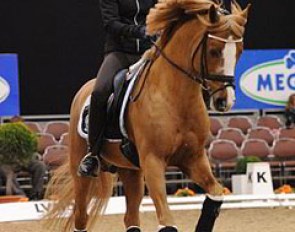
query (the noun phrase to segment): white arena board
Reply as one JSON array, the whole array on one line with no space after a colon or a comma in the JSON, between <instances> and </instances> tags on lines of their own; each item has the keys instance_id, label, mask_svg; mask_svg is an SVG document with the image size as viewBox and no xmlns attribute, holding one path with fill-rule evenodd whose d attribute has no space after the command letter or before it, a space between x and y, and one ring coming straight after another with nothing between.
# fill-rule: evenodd
<instances>
[{"instance_id":1,"label":"white arena board","mask_svg":"<svg viewBox=\"0 0 295 232\"><path fill-rule=\"evenodd\" d=\"M270 195L228 195L224 197L224 202L222 206L223 209L255 208L284 207L290 208L295 207L295 194L272 194ZM10 203L0 204L0 222L22 221L41 220L54 202L42 200L44 201L36 201L16 203ZM205 198L205 195L198 195L191 197L168 197L168 202L171 210L199 210L202 208L202 204ZM125 197L112 197L109 202L104 215L118 214L124 214L126 208ZM151 199L147 197L143 199L140 209L141 212L155 211L155 208Z\"/></svg>"}]
</instances>

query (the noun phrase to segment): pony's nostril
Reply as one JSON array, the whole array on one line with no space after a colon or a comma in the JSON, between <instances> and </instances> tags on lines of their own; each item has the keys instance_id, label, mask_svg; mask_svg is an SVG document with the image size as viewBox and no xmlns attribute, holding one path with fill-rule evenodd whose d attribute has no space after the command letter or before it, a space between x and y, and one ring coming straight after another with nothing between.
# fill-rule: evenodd
<instances>
[{"instance_id":1,"label":"pony's nostril","mask_svg":"<svg viewBox=\"0 0 295 232\"><path fill-rule=\"evenodd\" d=\"M223 98L219 98L217 99L216 100L216 104L219 109L226 108L226 100Z\"/></svg>"}]
</instances>

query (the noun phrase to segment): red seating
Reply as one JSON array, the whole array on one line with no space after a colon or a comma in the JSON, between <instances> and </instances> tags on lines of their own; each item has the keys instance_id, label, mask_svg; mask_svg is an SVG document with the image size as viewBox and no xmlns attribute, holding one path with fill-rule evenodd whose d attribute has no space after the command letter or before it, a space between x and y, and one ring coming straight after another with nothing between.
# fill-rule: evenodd
<instances>
[{"instance_id":1,"label":"red seating","mask_svg":"<svg viewBox=\"0 0 295 232\"><path fill-rule=\"evenodd\" d=\"M265 141L261 139L248 139L244 141L241 148L241 152L243 156L255 156L265 160L265 158L266 160L271 153L271 150L266 141Z\"/></svg>"},{"instance_id":2,"label":"red seating","mask_svg":"<svg viewBox=\"0 0 295 232\"><path fill-rule=\"evenodd\" d=\"M277 116L263 116L259 118L258 119L256 125L258 126L271 128L269 129L278 129L283 126L282 125L282 124L280 120Z\"/></svg>"},{"instance_id":3,"label":"red seating","mask_svg":"<svg viewBox=\"0 0 295 232\"><path fill-rule=\"evenodd\" d=\"M276 140L274 144L273 153L276 158L280 160L282 169L282 175L284 182L288 180L289 179L294 180L295 176L295 139L285 138L281 138L283 139Z\"/></svg>"},{"instance_id":4,"label":"red seating","mask_svg":"<svg viewBox=\"0 0 295 232\"><path fill-rule=\"evenodd\" d=\"M208 152L209 157L212 164L211 166L216 168L215 172L217 176L224 180L228 179L233 172L234 172L236 165L237 158L239 155L239 150L235 143L233 141L217 139L212 142L209 147Z\"/></svg>"},{"instance_id":5,"label":"red seating","mask_svg":"<svg viewBox=\"0 0 295 232\"><path fill-rule=\"evenodd\" d=\"M291 138L295 139L295 128L288 128L290 129L284 128L280 128L279 133L279 139L284 138Z\"/></svg>"},{"instance_id":6,"label":"red seating","mask_svg":"<svg viewBox=\"0 0 295 232\"><path fill-rule=\"evenodd\" d=\"M287 160L294 159L295 161L295 139L285 138L281 138L283 139L276 140L274 144L273 150L273 154L278 158L282 160Z\"/></svg>"},{"instance_id":7,"label":"red seating","mask_svg":"<svg viewBox=\"0 0 295 232\"><path fill-rule=\"evenodd\" d=\"M239 154L239 150L236 145L233 141L218 139L212 142L208 150L209 158L213 161L218 163L220 162L231 161L235 161Z\"/></svg>"},{"instance_id":8,"label":"red seating","mask_svg":"<svg viewBox=\"0 0 295 232\"><path fill-rule=\"evenodd\" d=\"M69 146L69 133L65 133L61 135L59 142L59 144Z\"/></svg>"},{"instance_id":9,"label":"red seating","mask_svg":"<svg viewBox=\"0 0 295 232\"><path fill-rule=\"evenodd\" d=\"M210 131L213 136L216 136L217 135L219 130L224 127L223 126L223 125L220 119L214 117L210 117Z\"/></svg>"},{"instance_id":10,"label":"red seating","mask_svg":"<svg viewBox=\"0 0 295 232\"><path fill-rule=\"evenodd\" d=\"M67 133L69 130L69 123L65 121L50 121L52 122L48 122L45 127L44 130L45 133L49 133L53 135L57 141L58 140L59 140L62 134Z\"/></svg>"},{"instance_id":11,"label":"red seating","mask_svg":"<svg viewBox=\"0 0 295 232\"><path fill-rule=\"evenodd\" d=\"M42 131L41 126L36 122L31 122L28 121L24 122L27 127L33 132L37 133L41 133Z\"/></svg>"},{"instance_id":12,"label":"red seating","mask_svg":"<svg viewBox=\"0 0 295 232\"><path fill-rule=\"evenodd\" d=\"M267 142L269 146L272 146L274 139L275 139L273 134L271 130L269 128L265 127L256 127L249 130L247 138L250 139L261 139Z\"/></svg>"},{"instance_id":13,"label":"red seating","mask_svg":"<svg viewBox=\"0 0 295 232\"><path fill-rule=\"evenodd\" d=\"M245 138L241 130L237 128L223 128L221 129L220 129L216 137L218 139L222 139L229 140L235 142L235 143L239 148L241 145Z\"/></svg>"},{"instance_id":14,"label":"red seating","mask_svg":"<svg viewBox=\"0 0 295 232\"><path fill-rule=\"evenodd\" d=\"M46 147L57 144L57 142L52 134L44 133L39 133L37 134L38 138L38 149L37 149L40 154L44 154L43 153L46 148Z\"/></svg>"},{"instance_id":15,"label":"red seating","mask_svg":"<svg viewBox=\"0 0 295 232\"><path fill-rule=\"evenodd\" d=\"M45 150L44 154L43 155L43 160L46 165L50 167L48 168L55 168L61 165L67 160L68 156L68 147L63 145L51 145L53 146L48 146Z\"/></svg>"},{"instance_id":16,"label":"red seating","mask_svg":"<svg viewBox=\"0 0 295 232\"><path fill-rule=\"evenodd\" d=\"M236 117L231 117L228 122L228 124L227 126L231 128L237 128L241 130L244 134L247 134L248 130L253 127L253 125L249 117L245 116L234 116Z\"/></svg>"}]
</instances>

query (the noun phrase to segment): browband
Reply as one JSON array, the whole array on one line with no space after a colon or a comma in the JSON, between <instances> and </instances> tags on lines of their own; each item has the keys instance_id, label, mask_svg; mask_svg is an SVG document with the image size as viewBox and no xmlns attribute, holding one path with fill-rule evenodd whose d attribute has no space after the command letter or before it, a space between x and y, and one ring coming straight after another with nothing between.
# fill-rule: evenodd
<instances>
[{"instance_id":1,"label":"browband","mask_svg":"<svg viewBox=\"0 0 295 232\"><path fill-rule=\"evenodd\" d=\"M213 34L208 34L208 37L213 39L216 40L227 43L238 43L243 41L243 38L241 38L234 40L227 39L220 37L212 35Z\"/></svg>"}]
</instances>

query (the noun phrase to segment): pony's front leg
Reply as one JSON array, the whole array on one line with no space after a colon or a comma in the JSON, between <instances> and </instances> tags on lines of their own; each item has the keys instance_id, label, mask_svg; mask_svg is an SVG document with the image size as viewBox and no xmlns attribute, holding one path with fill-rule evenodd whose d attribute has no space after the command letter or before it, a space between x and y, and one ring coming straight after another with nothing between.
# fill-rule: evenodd
<instances>
[{"instance_id":1,"label":"pony's front leg","mask_svg":"<svg viewBox=\"0 0 295 232\"><path fill-rule=\"evenodd\" d=\"M194 182L204 189L207 194L206 198L203 204L202 212L197 225L195 232L212 232L216 218L218 217L223 198L223 189L221 185L217 181L215 177L213 176L208 158L205 152L205 150L201 150L195 155L191 157L186 162L182 164L182 171L186 173Z\"/></svg>"},{"instance_id":2,"label":"pony's front leg","mask_svg":"<svg viewBox=\"0 0 295 232\"><path fill-rule=\"evenodd\" d=\"M139 209L144 193L144 181L142 171L131 170L123 169L119 168L118 171L119 177L122 181L126 198L126 202L127 208L124 219L125 226L126 228L126 232L141 232L140 227Z\"/></svg>"},{"instance_id":3,"label":"pony's front leg","mask_svg":"<svg viewBox=\"0 0 295 232\"><path fill-rule=\"evenodd\" d=\"M170 210L168 206L165 181L165 167L166 167L164 159L160 159L155 154L149 153L145 158L143 163L143 167L146 183L149 190L149 193L153 201L156 208L157 217L159 222L159 232L177 232L177 228L174 225L174 221L171 214Z\"/></svg>"}]
</instances>

